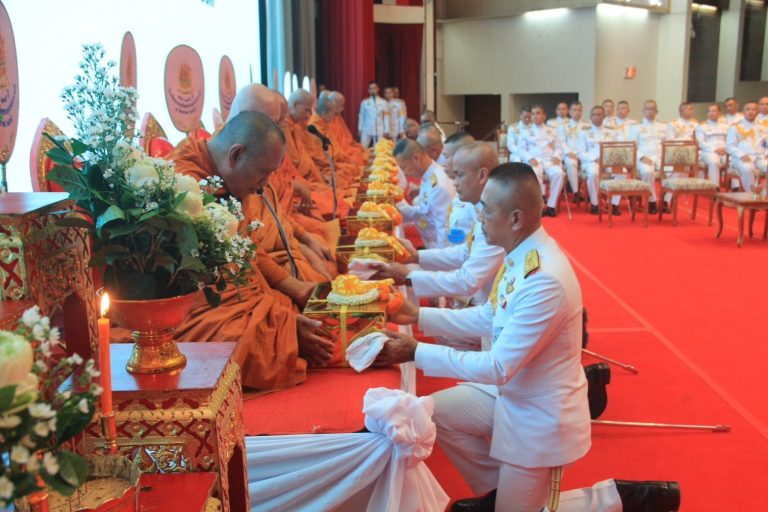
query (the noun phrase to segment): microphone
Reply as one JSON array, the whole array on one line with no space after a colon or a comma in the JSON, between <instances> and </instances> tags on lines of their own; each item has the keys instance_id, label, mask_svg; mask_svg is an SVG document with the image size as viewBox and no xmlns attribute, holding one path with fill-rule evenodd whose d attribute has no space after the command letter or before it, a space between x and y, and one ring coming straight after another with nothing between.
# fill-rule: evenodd
<instances>
[{"instance_id":1,"label":"microphone","mask_svg":"<svg viewBox=\"0 0 768 512\"><path fill-rule=\"evenodd\" d=\"M313 125L309 125L307 128L309 132L317 137L322 141L324 149L327 149L328 146L332 145L330 139L325 136Z\"/></svg>"}]
</instances>

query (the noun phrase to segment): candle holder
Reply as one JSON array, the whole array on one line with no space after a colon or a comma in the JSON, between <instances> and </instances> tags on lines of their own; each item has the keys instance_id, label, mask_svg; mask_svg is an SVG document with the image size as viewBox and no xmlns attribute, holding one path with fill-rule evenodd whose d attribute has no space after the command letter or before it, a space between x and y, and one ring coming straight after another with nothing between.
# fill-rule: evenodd
<instances>
[{"instance_id":1,"label":"candle holder","mask_svg":"<svg viewBox=\"0 0 768 512\"><path fill-rule=\"evenodd\" d=\"M102 414L100 419L101 423L103 438L104 436L104 447L106 452L110 454L117 454L116 424L114 412L107 414Z\"/></svg>"}]
</instances>

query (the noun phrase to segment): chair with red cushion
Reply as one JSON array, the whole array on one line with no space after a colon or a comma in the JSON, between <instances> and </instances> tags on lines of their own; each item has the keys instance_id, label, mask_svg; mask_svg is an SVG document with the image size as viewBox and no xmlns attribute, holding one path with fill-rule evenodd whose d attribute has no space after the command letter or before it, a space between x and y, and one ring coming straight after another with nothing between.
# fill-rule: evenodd
<instances>
[{"instance_id":1,"label":"chair with red cushion","mask_svg":"<svg viewBox=\"0 0 768 512\"><path fill-rule=\"evenodd\" d=\"M64 135L60 128L48 118L42 118L36 130L31 149L30 156L30 172L33 191L38 192L63 192L64 190L56 184L51 182L47 179L47 175L54 166L53 161L45 154L54 147L54 143L43 135L46 133L51 136L60 136Z\"/></svg>"},{"instance_id":2,"label":"chair with red cushion","mask_svg":"<svg viewBox=\"0 0 768 512\"><path fill-rule=\"evenodd\" d=\"M169 141L165 132L151 113L146 113L142 119L141 130L141 136L139 142L147 155L157 158L165 158L172 152L174 148L173 144Z\"/></svg>"}]
</instances>

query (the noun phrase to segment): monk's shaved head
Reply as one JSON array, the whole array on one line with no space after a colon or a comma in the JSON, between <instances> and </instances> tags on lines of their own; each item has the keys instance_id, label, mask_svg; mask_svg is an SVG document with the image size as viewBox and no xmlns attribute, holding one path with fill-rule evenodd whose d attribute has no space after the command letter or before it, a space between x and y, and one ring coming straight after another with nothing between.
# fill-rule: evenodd
<instances>
[{"instance_id":1,"label":"monk's shaved head","mask_svg":"<svg viewBox=\"0 0 768 512\"><path fill-rule=\"evenodd\" d=\"M303 89L298 89L293 91L288 100L289 107L293 108L292 107L298 103L306 104L307 103L311 105L314 101L312 95L307 91Z\"/></svg>"},{"instance_id":2,"label":"monk's shaved head","mask_svg":"<svg viewBox=\"0 0 768 512\"><path fill-rule=\"evenodd\" d=\"M316 108L317 114L321 116L326 116L334 113L336 107L336 103L332 100L332 93L327 91L323 91L319 96Z\"/></svg>"},{"instance_id":3,"label":"monk's shaved head","mask_svg":"<svg viewBox=\"0 0 768 512\"><path fill-rule=\"evenodd\" d=\"M242 200L250 194L257 192L267 183L270 174L280 166L284 155L286 139L280 127L263 113L254 111L243 111L235 115L231 116L218 134L208 141L208 150L216 168L216 172L223 178L227 190L235 197Z\"/></svg>"},{"instance_id":4,"label":"monk's shaved head","mask_svg":"<svg viewBox=\"0 0 768 512\"><path fill-rule=\"evenodd\" d=\"M280 113L277 122L281 127L285 121L288 114L289 108L288 100L285 97L285 96L278 91L272 90L273 93L275 93L278 103L280 107Z\"/></svg>"},{"instance_id":5,"label":"monk's shaved head","mask_svg":"<svg viewBox=\"0 0 768 512\"><path fill-rule=\"evenodd\" d=\"M291 94L288 101L290 117L297 123L302 123L308 121L312 114L312 109L314 102L313 96L308 92L303 89L298 89Z\"/></svg>"},{"instance_id":6,"label":"monk's shaved head","mask_svg":"<svg viewBox=\"0 0 768 512\"><path fill-rule=\"evenodd\" d=\"M411 139L416 139L418 135L419 129L419 123L415 119L409 118L405 121L403 129L405 137Z\"/></svg>"},{"instance_id":7,"label":"monk's shaved head","mask_svg":"<svg viewBox=\"0 0 768 512\"><path fill-rule=\"evenodd\" d=\"M421 144L414 140L406 138L397 142L393 150L393 154L396 158L400 156L406 157L410 157L416 154L425 154L425 150Z\"/></svg>"},{"instance_id":8,"label":"monk's shaved head","mask_svg":"<svg viewBox=\"0 0 768 512\"><path fill-rule=\"evenodd\" d=\"M260 84L249 84L242 88L237 94L233 100L229 116L231 118L237 116L240 112L249 111L259 112L265 115L270 119L276 122L280 119L280 105L279 94Z\"/></svg>"}]
</instances>

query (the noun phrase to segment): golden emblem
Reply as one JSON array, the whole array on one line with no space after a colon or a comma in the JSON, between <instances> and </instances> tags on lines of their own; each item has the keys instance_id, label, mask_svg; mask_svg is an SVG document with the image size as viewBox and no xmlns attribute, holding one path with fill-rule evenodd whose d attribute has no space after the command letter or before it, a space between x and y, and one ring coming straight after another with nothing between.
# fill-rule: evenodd
<instances>
[{"instance_id":1,"label":"golden emblem","mask_svg":"<svg viewBox=\"0 0 768 512\"><path fill-rule=\"evenodd\" d=\"M180 91L185 92L191 92L193 86L192 79L192 70L191 66L183 62L179 68L178 81L179 79L179 87Z\"/></svg>"},{"instance_id":2,"label":"golden emblem","mask_svg":"<svg viewBox=\"0 0 768 512\"><path fill-rule=\"evenodd\" d=\"M507 283L506 289L506 293L507 295L511 294L514 290L514 287L515 277L511 277L513 278Z\"/></svg>"},{"instance_id":3,"label":"golden emblem","mask_svg":"<svg viewBox=\"0 0 768 512\"><path fill-rule=\"evenodd\" d=\"M524 274L524 279L535 272L540 269L540 262L539 255L536 249L531 249L526 255L525 259Z\"/></svg>"},{"instance_id":4,"label":"golden emblem","mask_svg":"<svg viewBox=\"0 0 768 512\"><path fill-rule=\"evenodd\" d=\"M437 186L438 180L437 176L434 174L432 174L430 179L430 183L432 187L433 187Z\"/></svg>"}]
</instances>

